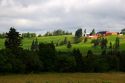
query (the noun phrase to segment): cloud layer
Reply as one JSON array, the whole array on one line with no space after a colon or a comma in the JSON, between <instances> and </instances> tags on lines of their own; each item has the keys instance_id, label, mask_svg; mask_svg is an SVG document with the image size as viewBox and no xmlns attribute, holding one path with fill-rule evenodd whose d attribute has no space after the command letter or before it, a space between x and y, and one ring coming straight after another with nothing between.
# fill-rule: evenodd
<instances>
[{"instance_id":1,"label":"cloud layer","mask_svg":"<svg viewBox=\"0 0 125 83\"><path fill-rule=\"evenodd\" d=\"M24 32L30 31L32 32L43 33L47 31L49 31L60 28L63 29L65 29L69 31L73 31L77 29L77 28L81 28L85 29L85 28L89 31L94 28L98 31L101 30L106 30L119 31L123 28L125 28L125 0L0 0L0 32L6 32L12 26L16 27L19 31Z\"/></svg>"}]
</instances>

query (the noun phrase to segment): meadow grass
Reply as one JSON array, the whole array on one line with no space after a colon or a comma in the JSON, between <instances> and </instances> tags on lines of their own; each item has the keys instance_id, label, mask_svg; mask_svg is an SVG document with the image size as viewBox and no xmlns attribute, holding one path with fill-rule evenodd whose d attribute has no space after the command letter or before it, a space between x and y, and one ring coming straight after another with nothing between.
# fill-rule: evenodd
<instances>
[{"instance_id":1,"label":"meadow grass","mask_svg":"<svg viewBox=\"0 0 125 83\"><path fill-rule=\"evenodd\" d=\"M88 50L92 50L95 54L100 54L101 53L101 49L100 46L94 47L93 46L92 42L91 44L92 39L88 39L88 40L85 44L83 41L79 43L76 44L72 44L72 48L70 48L70 49L65 46L67 45L57 46L56 49L57 51L68 52L72 51L74 48L79 48L82 54L85 55L86 55ZM68 39L66 40L71 41L71 44L74 40L72 35L63 35L61 36L53 36L41 37L37 37L38 41L40 42L47 43L51 43L53 40L54 45L55 44L58 42L60 42L64 40L66 36L67 38ZM25 49L30 49L33 39L34 40L37 38L24 38L22 41L22 47ZM121 36L120 39L120 50L124 50L125 48L125 36ZM109 47L109 43L112 42L113 45L115 42L116 36L108 36L106 37L108 40L108 45ZM0 39L0 48L4 48L4 39Z\"/></svg>"},{"instance_id":2,"label":"meadow grass","mask_svg":"<svg viewBox=\"0 0 125 83\"><path fill-rule=\"evenodd\" d=\"M41 74L36 74L20 75L22 74L16 75L8 75L0 76L0 83L125 83L125 73L45 73Z\"/></svg>"}]
</instances>

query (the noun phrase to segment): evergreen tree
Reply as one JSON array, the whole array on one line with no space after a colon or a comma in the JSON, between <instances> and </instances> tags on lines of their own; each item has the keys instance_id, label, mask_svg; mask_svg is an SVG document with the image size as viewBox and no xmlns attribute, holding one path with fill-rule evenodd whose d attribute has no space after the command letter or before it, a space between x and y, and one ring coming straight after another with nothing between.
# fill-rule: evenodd
<instances>
[{"instance_id":1,"label":"evergreen tree","mask_svg":"<svg viewBox=\"0 0 125 83\"><path fill-rule=\"evenodd\" d=\"M64 44L67 44L67 37L65 37L64 42Z\"/></svg>"},{"instance_id":2,"label":"evergreen tree","mask_svg":"<svg viewBox=\"0 0 125 83\"><path fill-rule=\"evenodd\" d=\"M88 39L86 36L84 39L84 43L85 43L89 40Z\"/></svg>"},{"instance_id":3,"label":"evergreen tree","mask_svg":"<svg viewBox=\"0 0 125 83\"><path fill-rule=\"evenodd\" d=\"M67 48L71 48L72 46L70 41L68 41L67 46Z\"/></svg>"},{"instance_id":4,"label":"evergreen tree","mask_svg":"<svg viewBox=\"0 0 125 83\"><path fill-rule=\"evenodd\" d=\"M11 49L15 49L20 48L21 44L21 40L22 38L20 36L19 32L16 31L16 29L11 27L9 32L7 33L6 34L5 47Z\"/></svg>"},{"instance_id":5,"label":"evergreen tree","mask_svg":"<svg viewBox=\"0 0 125 83\"><path fill-rule=\"evenodd\" d=\"M82 37L82 29L80 27L75 33L75 37L79 38Z\"/></svg>"},{"instance_id":6,"label":"evergreen tree","mask_svg":"<svg viewBox=\"0 0 125 83\"><path fill-rule=\"evenodd\" d=\"M93 55L93 54L92 50L88 50L87 55L87 57L92 57Z\"/></svg>"},{"instance_id":7,"label":"evergreen tree","mask_svg":"<svg viewBox=\"0 0 125 83\"><path fill-rule=\"evenodd\" d=\"M35 47L34 48L35 44L34 40L32 41L31 50L34 51Z\"/></svg>"},{"instance_id":8,"label":"evergreen tree","mask_svg":"<svg viewBox=\"0 0 125 83\"><path fill-rule=\"evenodd\" d=\"M39 44L37 38L35 38L37 39L32 41L31 50L34 51L38 51L39 49Z\"/></svg>"},{"instance_id":9,"label":"evergreen tree","mask_svg":"<svg viewBox=\"0 0 125 83\"><path fill-rule=\"evenodd\" d=\"M120 46L120 41L119 37L116 37L115 43L115 47L117 50Z\"/></svg>"},{"instance_id":10,"label":"evergreen tree","mask_svg":"<svg viewBox=\"0 0 125 83\"><path fill-rule=\"evenodd\" d=\"M125 35L125 28L121 30L121 33Z\"/></svg>"},{"instance_id":11,"label":"evergreen tree","mask_svg":"<svg viewBox=\"0 0 125 83\"><path fill-rule=\"evenodd\" d=\"M43 44L45 43L41 43L39 44L39 48L38 55L40 56L40 60L43 61L44 71L53 71L55 69L56 57L56 52L55 47L53 43Z\"/></svg>"},{"instance_id":12,"label":"evergreen tree","mask_svg":"<svg viewBox=\"0 0 125 83\"><path fill-rule=\"evenodd\" d=\"M101 47L102 49L106 49L107 48L107 44L108 42L107 38L102 38L101 43Z\"/></svg>"},{"instance_id":13,"label":"evergreen tree","mask_svg":"<svg viewBox=\"0 0 125 83\"><path fill-rule=\"evenodd\" d=\"M84 63L83 59L82 54L81 54L79 49L74 49L73 52L74 58L75 56L76 66L76 70L79 71L83 71L84 69Z\"/></svg>"},{"instance_id":14,"label":"evergreen tree","mask_svg":"<svg viewBox=\"0 0 125 83\"><path fill-rule=\"evenodd\" d=\"M90 34L91 35L95 35L96 33L95 34L95 30L94 28Z\"/></svg>"},{"instance_id":15,"label":"evergreen tree","mask_svg":"<svg viewBox=\"0 0 125 83\"><path fill-rule=\"evenodd\" d=\"M112 42L110 42L110 44L109 48L112 49Z\"/></svg>"},{"instance_id":16,"label":"evergreen tree","mask_svg":"<svg viewBox=\"0 0 125 83\"><path fill-rule=\"evenodd\" d=\"M86 28L84 31L84 38L86 35Z\"/></svg>"}]
</instances>

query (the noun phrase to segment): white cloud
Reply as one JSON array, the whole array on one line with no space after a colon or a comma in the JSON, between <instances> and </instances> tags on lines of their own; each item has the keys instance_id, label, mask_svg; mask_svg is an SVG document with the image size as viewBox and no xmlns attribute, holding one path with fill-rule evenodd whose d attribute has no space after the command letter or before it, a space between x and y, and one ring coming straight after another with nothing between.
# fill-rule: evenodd
<instances>
[{"instance_id":1,"label":"white cloud","mask_svg":"<svg viewBox=\"0 0 125 83\"><path fill-rule=\"evenodd\" d=\"M0 28L0 32L4 31L8 31L9 27L14 26L18 29L22 31L26 30L27 31L35 31L46 30L44 31L51 29L52 30L56 28L60 28L61 27L67 30L71 30L71 28L75 29L79 27L76 26L79 26L87 28L89 30L91 30L93 28L97 29L95 30L107 29L107 27L112 27L109 29L116 31L120 31L120 29L125 27L125 1L123 0L0 0L0 27L4 27L5 28Z\"/></svg>"}]
</instances>

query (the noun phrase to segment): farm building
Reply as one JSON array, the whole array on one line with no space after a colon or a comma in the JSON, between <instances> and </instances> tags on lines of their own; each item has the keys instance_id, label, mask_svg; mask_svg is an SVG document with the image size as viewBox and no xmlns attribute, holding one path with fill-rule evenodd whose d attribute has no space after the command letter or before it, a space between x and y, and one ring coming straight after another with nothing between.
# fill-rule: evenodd
<instances>
[{"instance_id":1,"label":"farm building","mask_svg":"<svg viewBox=\"0 0 125 83\"><path fill-rule=\"evenodd\" d=\"M97 32L98 36L100 34L101 35L108 36L113 35L117 35L119 33L115 32L103 31Z\"/></svg>"},{"instance_id":2,"label":"farm building","mask_svg":"<svg viewBox=\"0 0 125 83\"><path fill-rule=\"evenodd\" d=\"M101 31L96 33L99 35L106 35L104 36L112 35L112 33L108 31Z\"/></svg>"}]
</instances>

